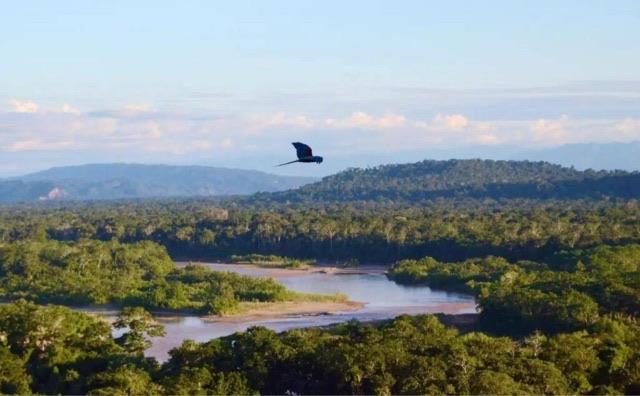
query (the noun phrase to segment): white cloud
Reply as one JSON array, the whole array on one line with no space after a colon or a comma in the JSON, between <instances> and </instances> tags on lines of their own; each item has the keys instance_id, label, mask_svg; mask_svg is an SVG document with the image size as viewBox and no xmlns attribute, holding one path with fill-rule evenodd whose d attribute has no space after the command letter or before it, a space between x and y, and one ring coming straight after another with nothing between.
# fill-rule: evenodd
<instances>
[{"instance_id":1,"label":"white cloud","mask_svg":"<svg viewBox=\"0 0 640 396\"><path fill-rule=\"evenodd\" d=\"M278 112L269 117L266 118L264 122L265 126L291 126L295 127L308 128L314 125L313 121L306 116L302 115L288 115L283 112Z\"/></svg>"},{"instance_id":2,"label":"white cloud","mask_svg":"<svg viewBox=\"0 0 640 396\"><path fill-rule=\"evenodd\" d=\"M489 122L475 122L474 125L475 130L483 132L486 132L491 130L495 127Z\"/></svg>"},{"instance_id":3,"label":"white cloud","mask_svg":"<svg viewBox=\"0 0 640 396\"><path fill-rule=\"evenodd\" d=\"M595 119L577 118L565 116L555 118L495 119L476 121L458 112L440 113L433 117L410 118L398 113L379 113L356 111L345 117L330 117L325 114L296 114L276 112L265 115L212 114L208 112L166 112L154 110L148 105L131 105L114 112L80 112L69 103L48 110L28 101L20 101L12 109L23 111L38 111L38 117L25 117L13 112L0 112L0 150L7 152L82 150L86 152L116 155L124 160L135 160L139 158L156 158L159 163L169 158L187 160L200 155L209 159L213 152L221 158L231 158L244 155L249 151L290 150L289 142L300 140L320 149L346 153L356 147L362 152L382 152L391 154L409 149L415 150L464 145L481 145L548 146L568 143L640 140L640 118ZM130 116L135 113L145 113L141 116Z\"/></svg>"},{"instance_id":4,"label":"white cloud","mask_svg":"<svg viewBox=\"0 0 640 396\"><path fill-rule=\"evenodd\" d=\"M143 122L141 134L142 133L141 137L145 139L158 139L164 135L162 127L158 122L154 121Z\"/></svg>"},{"instance_id":5,"label":"white cloud","mask_svg":"<svg viewBox=\"0 0 640 396\"><path fill-rule=\"evenodd\" d=\"M140 104L130 104L117 108L96 110L88 113L90 116L100 118L114 118L118 119L135 118L146 118L148 119L154 116L160 116L160 114L156 113L151 105L142 103Z\"/></svg>"},{"instance_id":6,"label":"white cloud","mask_svg":"<svg viewBox=\"0 0 640 396\"><path fill-rule=\"evenodd\" d=\"M417 121L413 123L414 127L421 131L421 140L438 144L463 144L468 143L491 144L496 144L501 143L504 139L494 133L489 132L495 132L496 127L493 123L485 121L472 121L462 114L443 114L439 113L429 121Z\"/></svg>"},{"instance_id":7,"label":"white cloud","mask_svg":"<svg viewBox=\"0 0 640 396\"><path fill-rule=\"evenodd\" d=\"M114 133L117 129L119 123L117 119L111 118L78 117L68 123L63 124L65 129L71 133L83 134L84 136L93 135L105 136Z\"/></svg>"},{"instance_id":8,"label":"white cloud","mask_svg":"<svg viewBox=\"0 0 640 396\"><path fill-rule=\"evenodd\" d=\"M210 141L204 140L196 140L185 142L178 142L173 140L165 139L166 140L161 140L149 142L142 147L143 151L155 153L165 153L180 156L190 154L197 151L206 151L211 149L213 145ZM121 146L118 148L131 148L131 145L126 145L125 146Z\"/></svg>"},{"instance_id":9,"label":"white cloud","mask_svg":"<svg viewBox=\"0 0 640 396\"><path fill-rule=\"evenodd\" d=\"M62 114L63 113L69 114L73 114L77 115L80 114L80 111L76 108L72 106L67 103L64 103L61 109Z\"/></svg>"},{"instance_id":10,"label":"white cloud","mask_svg":"<svg viewBox=\"0 0 640 396\"><path fill-rule=\"evenodd\" d=\"M64 103L61 107L46 107L42 108L39 104L34 101L28 100L14 100L16 99L10 101L11 107L11 111L15 113L61 113L79 115L80 111L68 103Z\"/></svg>"},{"instance_id":11,"label":"white cloud","mask_svg":"<svg viewBox=\"0 0 640 396\"><path fill-rule=\"evenodd\" d=\"M152 106L148 104L144 103L140 103L138 104L131 104L124 106L124 111L132 114L136 114L150 112L152 111Z\"/></svg>"},{"instance_id":12,"label":"white cloud","mask_svg":"<svg viewBox=\"0 0 640 396\"><path fill-rule=\"evenodd\" d=\"M278 112L271 114L265 114L249 116L244 119L217 121L218 127L224 124L238 130L238 124L245 124L241 126L242 132L247 135L261 135L266 129L271 132L284 133L291 130L296 130L298 134L300 130L306 130L315 126L314 120L307 116L303 115L293 115L283 112ZM236 122L232 125L229 125L229 122Z\"/></svg>"},{"instance_id":13,"label":"white cloud","mask_svg":"<svg viewBox=\"0 0 640 396\"><path fill-rule=\"evenodd\" d=\"M484 144L496 144L500 143L500 139L496 136L491 134L482 134L474 136L474 140L479 143Z\"/></svg>"},{"instance_id":14,"label":"white cloud","mask_svg":"<svg viewBox=\"0 0 640 396\"><path fill-rule=\"evenodd\" d=\"M68 140L64 141L48 142L43 141L39 139L29 139L27 140L21 140L10 143L5 148L6 151L14 152L27 151L54 151L63 150L75 147L75 142Z\"/></svg>"},{"instance_id":15,"label":"white cloud","mask_svg":"<svg viewBox=\"0 0 640 396\"><path fill-rule=\"evenodd\" d=\"M623 139L640 139L640 119L626 118L616 124L614 128L617 133Z\"/></svg>"},{"instance_id":16,"label":"white cloud","mask_svg":"<svg viewBox=\"0 0 640 396\"><path fill-rule=\"evenodd\" d=\"M559 118L550 120L542 118L535 121L530 128L533 133L533 141L544 144L561 144L569 142L571 139L570 133L566 129L569 123L569 118L565 114Z\"/></svg>"},{"instance_id":17,"label":"white cloud","mask_svg":"<svg viewBox=\"0 0 640 396\"><path fill-rule=\"evenodd\" d=\"M27 100L11 100L10 102L12 107L12 111L18 113L36 113L38 110L38 105L36 102Z\"/></svg>"},{"instance_id":18,"label":"white cloud","mask_svg":"<svg viewBox=\"0 0 640 396\"><path fill-rule=\"evenodd\" d=\"M447 115L437 114L434 120L434 124L443 128L451 130L459 130L465 128L469 123L467 118L461 114L453 114Z\"/></svg>"},{"instance_id":19,"label":"white cloud","mask_svg":"<svg viewBox=\"0 0 640 396\"><path fill-rule=\"evenodd\" d=\"M234 145L233 140L229 138L224 138L221 143L220 146L224 149L229 149L233 147Z\"/></svg>"},{"instance_id":20,"label":"white cloud","mask_svg":"<svg viewBox=\"0 0 640 396\"><path fill-rule=\"evenodd\" d=\"M364 112L354 112L348 118L338 119L330 118L326 119L325 124L330 127L340 129L359 128L382 129L403 127L406 123L406 117L402 115L391 113L389 113L379 117L372 116Z\"/></svg>"}]
</instances>

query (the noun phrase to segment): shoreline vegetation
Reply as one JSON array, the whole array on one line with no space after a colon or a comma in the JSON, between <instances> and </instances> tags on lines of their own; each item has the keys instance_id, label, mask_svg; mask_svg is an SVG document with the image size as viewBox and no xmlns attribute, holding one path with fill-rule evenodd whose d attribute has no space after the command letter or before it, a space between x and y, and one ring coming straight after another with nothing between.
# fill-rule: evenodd
<instances>
[{"instance_id":1,"label":"shoreline vegetation","mask_svg":"<svg viewBox=\"0 0 640 396\"><path fill-rule=\"evenodd\" d=\"M355 311L365 307L363 303L345 299L344 300L332 301L296 301L274 302L263 303L257 302L250 302L242 303L238 311L230 314L217 315L204 317L206 321L227 322L243 322L248 320L271 319L275 319L287 317L310 316L330 315L341 312Z\"/></svg>"},{"instance_id":2,"label":"shoreline vegetation","mask_svg":"<svg viewBox=\"0 0 640 396\"><path fill-rule=\"evenodd\" d=\"M590 329L603 318L615 318L635 321L640 312L640 244L631 244L624 246L600 246L590 249L559 252L544 263L529 261L510 262L500 257L477 258L454 263L440 262L430 257L417 260L404 260L397 263L390 269L387 276L398 284L413 285L424 285L445 290L471 293L476 296L480 312L479 323L484 330L499 334L520 336L539 331L552 334Z\"/></svg>"},{"instance_id":3,"label":"shoreline vegetation","mask_svg":"<svg viewBox=\"0 0 640 396\"><path fill-rule=\"evenodd\" d=\"M0 391L10 394L200 394L284 394L290 389L299 394L638 394L638 349L640 338L636 322L603 317L594 329L553 335L537 332L517 340L478 332L474 327L477 316L421 315L403 315L390 320L368 323L352 321L319 328L294 329L278 332L258 326L206 342L187 341L171 352L169 360L160 364L142 354L149 345L148 337L162 336L164 329L145 310L137 308L123 311L112 325L116 328L130 328L129 332L116 336L106 321L60 306L40 306L23 300L0 307Z\"/></svg>"},{"instance_id":4,"label":"shoreline vegetation","mask_svg":"<svg viewBox=\"0 0 640 396\"><path fill-rule=\"evenodd\" d=\"M429 256L444 262L456 262L476 257L499 256L511 261L526 260L544 260L561 250L585 249L601 245L622 245L640 242L640 229L636 226L640 213L640 204L637 200L511 201L485 201L453 199L433 202L427 206L397 207L390 204L382 207L357 204L337 204L313 210L305 207L273 207L267 211L256 207L235 206L205 200L85 203L50 203L39 206L0 207L0 239L6 243L29 240L54 240L75 243L86 240L116 241L129 244L144 241L152 241L165 247L171 257L216 261L226 260L233 255L275 255L303 260L311 257L321 262L347 262L353 259L363 263L391 263L404 259L418 259Z\"/></svg>"},{"instance_id":5,"label":"shoreline vegetation","mask_svg":"<svg viewBox=\"0 0 640 396\"><path fill-rule=\"evenodd\" d=\"M231 255L229 262L235 264L248 264L266 268L282 268L298 270L302 270L307 269L316 265L316 260L303 260L273 255L249 254L247 255Z\"/></svg>"},{"instance_id":6,"label":"shoreline vegetation","mask_svg":"<svg viewBox=\"0 0 640 396\"><path fill-rule=\"evenodd\" d=\"M172 320L185 317L196 316L207 322L240 322L259 319L275 319L287 317L328 315L343 312L354 311L363 308L366 304L356 301L352 301L341 295L312 295L309 299L303 294L301 299L277 302L242 302L235 311L216 314L202 314L196 311L157 309L147 310L153 317L160 322ZM85 313L89 315L103 317L116 316L122 307L111 305L75 306L69 304L67 307L75 311ZM0 301L0 304L10 304L16 301Z\"/></svg>"},{"instance_id":7,"label":"shoreline vegetation","mask_svg":"<svg viewBox=\"0 0 640 396\"><path fill-rule=\"evenodd\" d=\"M385 274L392 266L388 264L372 265L367 265L351 267L342 265L342 263L328 262L316 262L316 264L301 268L295 268L272 266L269 265L265 266L253 263L243 263L245 262L232 263L227 260L220 260L210 261L197 259L197 260L180 259L175 261L176 265L180 268L190 265L195 265L207 267L211 265L232 265L239 268L254 269L261 269L260 277L287 276L285 275L297 276L303 273L313 273L333 275L358 275L375 273L376 274Z\"/></svg>"},{"instance_id":8,"label":"shoreline vegetation","mask_svg":"<svg viewBox=\"0 0 640 396\"><path fill-rule=\"evenodd\" d=\"M350 300L344 295L338 293L331 295L296 292L283 288L276 300L270 301L265 299L241 300L223 307L219 306L215 312L190 307L174 308L148 304L140 305L146 309L158 320L170 320L182 317L197 316L205 321L234 322L262 319L276 319L285 317L327 315L343 312L355 311L363 308L366 304ZM339 275L364 274L372 271L383 272L380 266L368 267L348 267L329 265L311 265L314 261L308 261L299 266L300 261L278 256L248 255L250 256L235 256L233 264L249 268L259 268L267 270L262 277L251 277L223 271L212 271L206 268L207 263L195 262L175 262L178 271L195 272L209 274L224 274L233 278L262 280L281 286L278 282L269 277L293 275L299 272ZM106 313L115 316L125 303L91 301L85 304L65 301L61 304L54 298L49 302L35 292L28 300L40 303L66 306L78 311L102 316ZM442 313L455 316L456 308L447 310L443 308ZM0 301L5 304L17 300L5 296ZM21 294L16 295L17 299L25 299L27 289L23 289ZM52 255L41 250L38 256L47 256L51 259ZM8 252L0 245L0 254ZM6 289L0 289L6 296ZM292 265L293 260L298 263Z\"/></svg>"},{"instance_id":9,"label":"shoreline vegetation","mask_svg":"<svg viewBox=\"0 0 640 396\"><path fill-rule=\"evenodd\" d=\"M0 298L18 301L0 305L0 393L14 394L618 394L640 394L640 183L640 173L578 171L543 163L492 161L428 161L420 163L348 171L299 190L216 201L205 199L69 203L57 202L0 207ZM213 320L231 321L288 309L321 315L342 304L358 307L338 295L323 296L294 293L272 279L249 277L192 264L178 265L168 256L215 260L231 257L268 266L260 272L288 271L311 257L325 263L397 263L388 274L396 282L474 293L481 311L476 315L404 315L388 321L363 323L353 320L325 328L298 328L278 332L259 326L201 343L189 341L172 350L166 363L143 356L150 336L164 333L149 311L206 314ZM111 327L106 321L60 306L35 304L110 304L124 309ZM363 267L340 270L317 266L301 270L341 274L362 272ZM113 328L132 330L120 336Z\"/></svg>"},{"instance_id":10,"label":"shoreline vegetation","mask_svg":"<svg viewBox=\"0 0 640 396\"><path fill-rule=\"evenodd\" d=\"M202 266L190 264L180 267L170 259L164 247L152 242L125 244L115 241L108 242L89 240L73 243L47 240L43 241L24 241L0 244L0 298L6 301L25 300L43 304L54 304L70 306L98 306L105 305L123 308L128 306L141 307L151 311L182 312L201 316L238 314L249 308L247 304L285 303L289 302L335 304L335 308L348 301L344 295L324 295L291 291L272 278L251 277L229 272L214 271Z\"/></svg>"}]
</instances>

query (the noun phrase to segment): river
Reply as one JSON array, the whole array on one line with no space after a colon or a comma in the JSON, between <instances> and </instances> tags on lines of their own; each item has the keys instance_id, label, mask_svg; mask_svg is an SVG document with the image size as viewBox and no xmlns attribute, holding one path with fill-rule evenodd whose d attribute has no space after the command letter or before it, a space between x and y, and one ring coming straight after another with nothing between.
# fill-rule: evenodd
<instances>
[{"instance_id":1,"label":"river","mask_svg":"<svg viewBox=\"0 0 640 396\"><path fill-rule=\"evenodd\" d=\"M167 360L169 350L180 345L186 338L200 342L246 330L248 327L260 325L278 331L299 327L325 326L354 319L368 321L393 318L401 314L444 313L476 313L474 297L468 295L432 290L428 287L402 286L388 280L382 269L373 267L358 269L355 273L347 274L314 272L295 270L270 269L251 266L229 264L197 263L217 271L230 271L251 276L273 277L290 289L301 292L322 293L331 294L339 292L347 296L350 300L365 303L364 308L354 311L312 316L299 316L240 321L213 321L194 316L160 319L166 330L166 336L153 339L153 345L145 354L154 357L161 361ZM179 267L187 264L178 262Z\"/></svg>"}]
</instances>

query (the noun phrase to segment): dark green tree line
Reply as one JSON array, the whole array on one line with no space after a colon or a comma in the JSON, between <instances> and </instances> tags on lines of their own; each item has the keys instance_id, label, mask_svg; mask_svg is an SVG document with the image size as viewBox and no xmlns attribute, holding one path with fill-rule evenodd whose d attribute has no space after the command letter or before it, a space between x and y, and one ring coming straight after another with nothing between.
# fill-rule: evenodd
<instances>
[{"instance_id":1,"label":"dark green tree line","mask_svg":"<svg viewBox=\"0 0 640 396\"><path fill-rule=\"evenodd\" d=\"M481 312L480 317L486 328L508 334L526 334L534 330L543 330L549 332L572 331L591 328L601 316L620 315L635 318L640 314L640 245L629 245L621 247L601 246L592 249L560 252L544 263L525 261L510 263L503 258L491 257L480 259L471 259L457 263L442 263L430 258L419 260L407 260L399 262L391 269L389 276L398 283L413 284L427 284L436 288L472 292L476 294Z\"/></svg>"},{"instance_id":2,"label":"dark green tree line","mask_svg":"<svg viewBox=\"0 0 640 396\"><path fill-rule=\"evenodd\" d=\"M545 259L558 251L592 247L602 244L621 245L640 242L640 206L635 202L614 203L596 202L513 203L509 204L491 203L456 206L443 202L426 208L360 208L352 206L295 209L286 207L260 208L225 206L206 201L163 201L84 204L56 207L14 207L0 211L0 240L7 242L25 240L46 240L77 241L85 239L126 242L151 241L164 245L174 258L227 259L233 255L263 254L297 258L346 261L352 259L370 263L389 263L400 259L430 256L442 261L455 261L492 255L505 257L510 260Z\"/></svg>"},{"instance_id":3,"label":"dark green tree line","mask_svg":"<svg viewBox=\"0 0 640 396\"><path fill-rule=\"evenodd\" d=\"M496 337L474 332L462 334L453 328L445 326L434 316L401 317L377 324L363 324L353 321L326 329L294 329L279 334L260 327L200 344L189 341L171 352L171 359L162 365L138 353L144 344L123 342L113 338L109 324L102 319L56 306L43 307L24 302L0 305L0 393L86 394L286 394L555 394L634 394L640 391L640 330L635 322L624 319L601 318L589 331L568 332L551 336L535 333L516 341L506 337ZM153 333L160 330L142 310L123 312L117 323L131 326L136 334Z\"/></svg>"},{"instance_id":4,"label":"dark green tree line","mask_svg":"<svg viewBox=\"0 0 640 396\"><path fill-rule=\"evenodd\" d=\"M44 240L0 244L0 298L7 300L25 299L41 303L52 303L69 305L110 304L121 306L139 306L157 310L161 309L206 314L230 313L239 309L242 302L268 302L326 298L321 296L294 293L272 279L253 278L228 272L216 272L194 264L179 269L169 257L163 247L155 243L147 241L131 244L125 244L115 241L105 242L89 240L73 243Z\"/></svg>"}]
</instances>

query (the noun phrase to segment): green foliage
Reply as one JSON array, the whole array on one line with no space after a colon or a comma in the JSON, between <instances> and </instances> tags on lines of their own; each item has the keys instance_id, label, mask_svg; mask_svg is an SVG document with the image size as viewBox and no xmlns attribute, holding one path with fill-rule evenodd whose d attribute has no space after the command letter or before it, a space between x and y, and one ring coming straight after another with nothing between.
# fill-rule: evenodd
<instances>
[{"instance_id":1,"label":"green foliage","mask_svg":"<svg viewBox=\"0 0 640 396\"><path fill-rule=\"evenodd\" d=\"M564 334L549 338L539 335L516 342L509 338L493 337L479 333L462 334L444 326L433 316L404 317L373 326L351 322L328 329L296 329L279 334L263 328L256 328L202 344L187 342L171 352L171 358L162 368L161 374L176 381L194 394L203 388L194 385L209 383L210 373L241 373L246 379L248 386L264 394L435 394L555 394L592 393L605 387L613 392L625 392L637 386L640 379L634 371L640 361L640 354L633 352L613 359L622 359L611 368L608 337L615 337L618 347L630 351L640 340L637 324L621 321L608 321L621 329L617 336L609 329L591 333L583 332ZM182 378L195 378L187 382ZM608 327L603 321L601 327Z\"/></svg>"},{"instance_id":2,"label":"green foliage","mask_svg":"<svg viewBox=\"0 0 640 396\"><path fill-rule=\"evenodd\" d=\"M508 334L525 334L537 329L549 332L571 331L588 328L596 322L602 314L622 314L637 317L640 312L640 245L617 246L619 247L601 246L591 249L560 253L550 258L548 265L522 261L511 264L501 258L489 257L482 259L472 259L457 263L440 263L432 258L400 261L391 268L389 277L399 283L412 284L422 283L440 288L475 292L478 296L482 322L490 329Z\"/></svg>"},{"instance_id":3,"label":"green foliage","mask_svg":"<svg viewBox=\"0 0 640 396\"><path fill-rule=\"evenodd\" d=\"M28 394L32 393L57 394L136 395L159 394L256 394L249 387L243 374L209 372L205 369L182 373L176 377L158 376L158 366L153 360L142 357L140 352L149 345L145 337L162 335L162 328L156 325L149 314L140 308L126 308L114 324L115 328L127 327L129 336L113 339L110 327L106 321L59 306L44 307L21 301L0 306L0 394Z\"/></svg>"},{"instance_id":4,"label":"green foliage","mask_svg":"<svg viewBox=\"0 0 640 396\"><path fill-rule=\"evenodd\" d=\"M52 241L27 241L0 244L0 297L10 300L25 299L41 303L54 303L70 305L103 304L109 303L119 306L137 306L155 310L161 309L199 313L223 314L237 311L241 302L274 302L316 298L316 296L294 293L272 279L253 278L228 272L216 272L201 266L191 265L178 269L161 246L147 241L131 244L85 240L75 244Z\"/></svg>"},{"instance_id":5,"label":"green foliage","mask_svg":"<svg viewBox=\"0 0 640 396\"><path fill-rule=\"evenodd\" d=\"M10 350L4 345L0 345L0 394L26 394L30 393L30 388L31 378L27 373L24 362L19 356L12 354Z\"/></svg>"},{"instance_id":6,"label":"green foliage","mask_svg":"<svg viewBox=\"0 0 640 396\"><path fill-rule=\"evenodd\" d=\"M287 394L555 394L640 393L640 329L636 321L640 310L640 214L638 173L579 171L542 163L470 160L422 163L347 171L300 190L217 202L201 200L94 203L0 207L0 299L17 302L0 305L0 393L78 394ZM211 271L201 266L175 267L168 254L184 258L213 258L289 267L302 265L309 257L355 263L397 262L388 274L396 282L474 293L481 309L478 331L461 335L432 316L404 317L373 325L350 322L327 329L296 329L279 334L260 327L202 344L187 342L172 351L170 360L161 366L142 355L149 338L162 333L145 309L230 314L252 303L341 298L295 294L276 282ZM108 304L133 307L123 311L114 327L131 330L115 340L107 322L58 306L44 307L20 299L44 303L75 304Z\"/></svg>"},{"instance_id":7,"label":"green foliage","mask_svg":"<svg viewBox=\"0 0 640 396\"><path fill-rule=\"evenodd\" d=\"M437 288L470 292L489 282L500 279L504 282L509 282L517 276L520 268L509 263L505 259L498 257L490 257L479 259L470 259L460 263L441 263L431 257L427 257L420 260L405 260L398 262L392 266L388 273L389 278L403 284L425 284Z\"/></svg>"},{"instance_id":8,"label":"green foliage","mask_svg":"<svg viewBox=\"0 0 640 396\"><path fill-rule=\"evenodd\" d=\"M523 385L518 383L509 375L505 373L492 371L493 370L481 370L475 374L470 383L470 393L480 395L505 395L526 394Z\"/></svg>"},{"instance_id":9,"label":"green foliage","mask_svg":"<svg viewBox=\"0 0 640 396\"><path fill-rule=\"evenodd\" d=\"M12 389L19 393L27 393L25 387L31 386L31 391L44 394L67 393L82 393L86 391L86 383L82 380L107 368L108 361L123 356L123 351L112 339L110 326L103 320L62 307L42 307L23 301L17 303L0 305L0 347L0 381L2 392L13 393Z\"/></svg>"},{"instance_id":10,"label":"green foliage","mask_svg":"<svg viewBox=\"0 0 640 396\"><path fill-rule=\"evenodd\" d=\"M353 321L325 329L295 329L280 333L259 327L200 344L190 341L171 351L171 359L161 366L141 356L138 348L143 342L125 343L113 338L108 324L100 319L62 307L42 307L24 301L0 306L0 388L4 393L85 394L286 394L473 394L477 393L508 394L634 393L640 386L640 327L634 321L620 318L604 318L595 323L591 330L547 336L538 333L520 340L477 333L460 334L457 330L445 326L434 316L405 316L375 324L363 324ZM139 309L127 309L122 314L115 327L126 326L139 334L158 334L147 313Z\"/></svg>"},{"instance_id":11,"label":"green foliage","mask_svg":"<svg viewBox=\"0 0 640 396\"><path fill-rule=\"evenodd\" d=\"M90 383L91 390L87 394L94 395L115 395L119 396L160 394L163 390L161 386L152 381L150 373L143 368L129 364L116 367L92 376Z\"/></svg>"},{"instance_id":12,"label":"green foliage","mask_svg":"<svg viewBox=\"0 0 640 396\"><path fill-rule=\"evenodd\" d=\"M232 263L243 264L251 264L263 267L289 268L290 269L303 269L316 264L314 260L302 260L272 255L248 254L250 255L233 255L229 258Z\"/></svg>"},{"instance_id":13,"label":"green foliage","mask_svg":"<svg viewBox=\"0 0 640 396\"><path fill-rule=\"evenodd\" d=\"M157 324L149 312L140 307L127 307L122 310L117 319L113 324L114 329L128 329L125 333L115 340L116 342L124 348L128 352L132 354L142 355L145 350L149 348L152 344L149 337L160 337L166 334L162 325Z\"/></svg>"},{"instance_id":14,"label":"green foliage","mask_svg":"<svg viewBox=\"0 0 640 396\"><path fill-rule=\"evenodd\" d=\"M0 245L0 292L4 290L5 297L12 299L24 298L36 301L66 304L104 304L108 302L117 302L123 296L131 295L149 283L164 278L175 266L162 247L151 242L143 242L131 245L114 242L85 241L75 244L61 243L52 241L32 242L26 241Z\"/></svg>"},{"instance_id":15,"label":"green foliage","mask_svg":"<svg viewBox=\"0 0 640 396\"><path fill-rule=\"evenodd\" d=\"M206 394L223 395L253 395L258 393L249 388L248 382L243 374L237 372L221 373L211 373L207 368L198 368L196 369L186 369L182 371L176 376L167 377L163 380L163 384L168 394L181 395L202 395Z\"/></svg>"},{"instance_id":16,"label":"green foliage","mask_svg":"<svg viewBox=\"0 0 640 396\"><path fill-rule=\"evenodd\" d=\"M512 260L546 260L559 251L590 248L601 244L616 245L640 242L640 228L636 226L640 213L638 201L615 202L607 201L438 201L424 207L375 206L350 204L312 208L287 205L263 208L240 206L230 203L187 200L70 204L63 206L21 206L0 208L0 241L10 242L48 239L79 242L85 239L110 241L115 239L122 243L153 241L164 246L173 257L185 259L209 259L224 260L233 255L261 254L307 260L311 258L343 262L354 258L364 264L392 262L398 260L431 256L441 261L461 261L472 257L499 256Z\"/></svg>"},{"instance_id":17,"label":"green foliage","mask_svg":"<svg viewBox=\"0 0 640 396\"><path fill-rule=\"evenodd\" d=\"M517 198L542 199L572 199L588 197L613 197L636 198L640 196L639 182L640 174L621 171L581 171L544 162L516 161L499 161L471 159L441 161L427 160L415 163L386 165L363 169L350 169L324 178L319 182L306 185L294 190L259 194L249 197L246 201L262 204L267 203L302 203L306 205L331 202L363 202L421 204L433 199L442 198L512 199Z\"/></svg>"}]
</instances>

